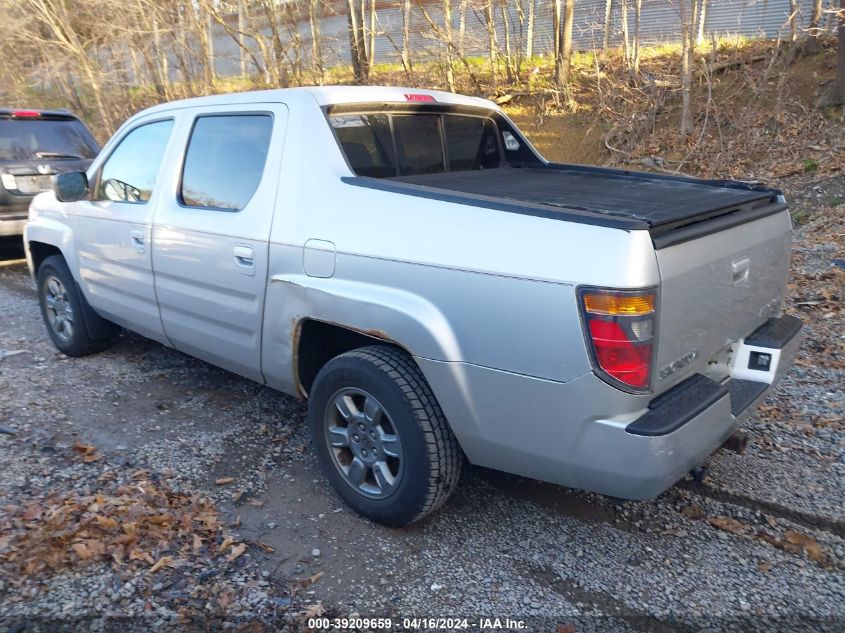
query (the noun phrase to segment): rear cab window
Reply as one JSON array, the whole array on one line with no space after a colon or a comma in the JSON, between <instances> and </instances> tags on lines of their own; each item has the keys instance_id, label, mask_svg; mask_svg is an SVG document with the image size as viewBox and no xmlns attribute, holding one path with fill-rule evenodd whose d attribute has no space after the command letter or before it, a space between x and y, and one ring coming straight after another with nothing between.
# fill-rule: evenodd
<instances>
[{"instance_id":1,"label":"rear cab window","mask_svg":"<svg viewBox=\"0 0 845 633\"><path fill-rule=\"evenodd\" d=\"M509 160L500 139L506 139L500 133L498 124L490 116L443 111L427 112L408 111L366 112L334 112L329 108L328 119L350 168L359 176L384 178L499 168ZM514 139L513 132L507 131L510 139Z\"/></svg>"}]
</instances>

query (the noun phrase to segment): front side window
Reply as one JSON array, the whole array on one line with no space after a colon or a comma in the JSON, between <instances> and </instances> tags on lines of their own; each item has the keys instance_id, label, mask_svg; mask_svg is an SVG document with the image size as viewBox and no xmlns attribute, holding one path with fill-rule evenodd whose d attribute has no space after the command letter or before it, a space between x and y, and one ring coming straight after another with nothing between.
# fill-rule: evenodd
<instances>
[{"instance_id":1,"label":"front side window","mask_svg":"<svg viewBox=\"0 0 845 633\"><path fill-rule=\"evenodd\" d=\"M446 113L398 113L358 114L330 114L329 120L350 166L357 175L380 178L441 173L445 171L465 171L497 168L503 163L497 135L497 127L493 120L483 117Z\"/></svg>"},{"instance_id":2,"label":"front side window","mask_svg":"<svg viewBox=\"0 0 845 633\"><path fill-rule=\"evenodd\" d=\"M219 115L198 117L191 134L186 154L181 187L181 202L187 206L230 211L239 211L245 207L259 186L266 161L273 125L273 117L263 114L249 115Z\"/></svg>"},{"instance_id":3,"label":"front side window","mask_svg":"<svg viewBox=\"0 0 845 633\"><path fill-rule=\"evenodd\" d=\"M156 178L173 125L173 120L164 120L139 126L128 133L110 155L103 165L95 198L99 200L108 200L122 202L143 203L149 200L153 192Z\"/></svg>"}]
</instances>

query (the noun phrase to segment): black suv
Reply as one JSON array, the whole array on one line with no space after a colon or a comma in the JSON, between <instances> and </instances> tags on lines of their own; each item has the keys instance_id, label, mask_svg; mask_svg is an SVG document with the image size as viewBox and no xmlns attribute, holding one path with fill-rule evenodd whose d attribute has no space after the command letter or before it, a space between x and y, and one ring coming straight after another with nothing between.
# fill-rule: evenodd
<instances>
[{"instance_id":1,"label":"black suv","mask_svg":"<svg viewBox=\"0 0 845 633\"><path fill-rule=\"evenodd\" d=\"M82 122L68 111L29 110L0 108L0 236L21 235L27 218L30 201L35 194L52 188L53 175L66 171L85 171L99 151L98 145L90 132Z\"/></svg>"}]
</instances>

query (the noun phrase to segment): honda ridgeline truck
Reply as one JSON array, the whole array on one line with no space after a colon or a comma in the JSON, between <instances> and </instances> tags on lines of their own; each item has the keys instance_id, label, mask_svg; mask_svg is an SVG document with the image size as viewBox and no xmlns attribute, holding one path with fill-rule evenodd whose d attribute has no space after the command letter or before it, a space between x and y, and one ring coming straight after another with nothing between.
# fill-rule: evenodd
<instances>
[{"instance_id":1,"label":"honda ridgeline truck","mask_svg":"<svg viewBox=\"0 0 845 633\"><path fill-rule=\"evenodd\" d=\"M747 184L552 163L542 158L499 107L486 100L417 89L374 87L321 87L221 95L158 105L135 115L120 128L86 172L59 174L55 190L35 197L25 231L27 254L49 335L63 353L77 357L104 349L120 326L288 394L309 398L309 426L318 462L338 494L355 509L375 521L398 527L421 518L442 504L456 486L464 459L478 465L621 498L638 499L656 496L698 465L733 434L739 417L765 396L788 369L797 351L801 322L781 312L790 255L791 221L781 192Z\"/></svg>"}]
</instances>

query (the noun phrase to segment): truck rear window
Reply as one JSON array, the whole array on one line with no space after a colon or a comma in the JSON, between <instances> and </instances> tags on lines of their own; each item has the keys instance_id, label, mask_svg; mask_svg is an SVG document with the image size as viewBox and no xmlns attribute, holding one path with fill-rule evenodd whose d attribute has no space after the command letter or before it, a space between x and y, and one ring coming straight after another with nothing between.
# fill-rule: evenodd
<instances>
[{"instance_id":1,"label":"truck rear window","mask_svg":"<svg viewBox=\"0 0 845 633\"><path fill-rule=\"evenodd\" d=\"M59 119L24 119L0 118L0 160L23 161L46 159L90 159L97 155L98 147L92 136L81 122L73 118Z\"/></svg>"},{"instance_id":2,"label":"truck rear window","mask_svg":"<svg viewBox=\"0 0 845 633\"><path fill-rule=\"evenodd\" d=\"M380 178L400 176L498 168L502 161L495 122L484 117L453 114L406 113L378 114L341 114L329 116L329 120L336 134L348 162L356 175Z\"/></svg>"}]
</instances>

